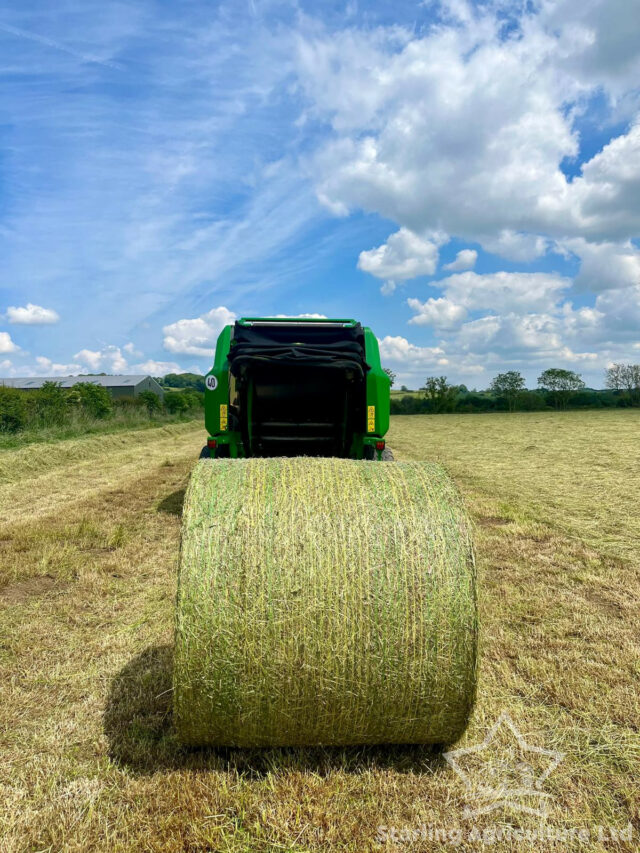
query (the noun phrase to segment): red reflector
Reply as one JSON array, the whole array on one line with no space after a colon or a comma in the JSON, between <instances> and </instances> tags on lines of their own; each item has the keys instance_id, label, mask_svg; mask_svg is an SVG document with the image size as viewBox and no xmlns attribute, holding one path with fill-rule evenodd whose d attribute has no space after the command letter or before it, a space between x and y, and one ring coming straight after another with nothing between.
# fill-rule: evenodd
<instances>
[{"instance_id":1,"label":"red reflector","mask_svg":"<svg viewBox=\"0 0 640 853\"><path fill-rule=\"evenodd\" d=\"M208 439L207 442L207 446L212 449L215 449L217 446L217 440L215 439Z\"/></svg>"},{"instance_id":2,"label":"red reflector","mask_svg":"<svg viewBox=\"0 0 640 853\"><path fill-rule=\"evenodd\" d=\"M385 441L376 441L376 445L375 443L376 450L381 451L385 449Z\"/></svg>"}]
</instances>

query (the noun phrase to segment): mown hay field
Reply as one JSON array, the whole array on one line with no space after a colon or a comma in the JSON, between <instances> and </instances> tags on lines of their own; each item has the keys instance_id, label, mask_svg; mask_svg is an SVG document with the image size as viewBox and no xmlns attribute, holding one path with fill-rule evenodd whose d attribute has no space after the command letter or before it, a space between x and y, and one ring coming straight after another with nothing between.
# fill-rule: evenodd
<instances>
[{"instance_id":1,"label":"mown hay field","mask_svg":"<svg viewBox=\"0 0 640 853\"><path fill-rule=\"evenodd\" d=\"M637 850L640 830L640 579L638 489L640 478L640 411L624 411L395 417L388 441L398 458L443 462L463 493L476 527L482 660L476 709L461 745L478 744L505 711L530 745L565 754L543 785L549 801L547 827L590 832L590 841L567 840L529 845L512 838L484 845L477 835L514 826L536 830L541 819L505 808L467 819L463 810L472 794L438 751L414 747L182 750L176 742L171 719L172 630L181 506L187 479L205 435L198 425L179 426L59 443L38 457L5 450L0 466L0 851L176 851L446 849L437 834L448 830L461 849ZM409 841L380 843L381 826L395 827Z\"/></svg>"}]
</instances>

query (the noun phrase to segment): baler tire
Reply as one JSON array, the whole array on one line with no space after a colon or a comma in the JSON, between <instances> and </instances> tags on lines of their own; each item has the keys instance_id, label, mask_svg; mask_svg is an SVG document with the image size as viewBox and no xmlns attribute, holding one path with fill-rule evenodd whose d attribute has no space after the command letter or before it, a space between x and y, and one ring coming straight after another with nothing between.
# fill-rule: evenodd
<instances>
[{"instance_id":1,"label":"baler tire","mask_svg":"<svg viewBox=\"0 0 640 853\"><path fill-rule=\"evenodd\" d=\"M210 450L208 446L206 444L202 449L199 456L199 459L207 459L211 458Z\"/></svg>"},{"instance_id":2,"label":"baler tire","mask_svg":"<svg viewBox=\"0 0 640 853\"><path fill-rule=\"evenodd\" d=\"M372 446L365 447L365 452L364 459L371 461L377 461L377 453ZM394 461L393 453L390 449L386 448L381 452L381 461Z\"/></svg>"}]
</instances>

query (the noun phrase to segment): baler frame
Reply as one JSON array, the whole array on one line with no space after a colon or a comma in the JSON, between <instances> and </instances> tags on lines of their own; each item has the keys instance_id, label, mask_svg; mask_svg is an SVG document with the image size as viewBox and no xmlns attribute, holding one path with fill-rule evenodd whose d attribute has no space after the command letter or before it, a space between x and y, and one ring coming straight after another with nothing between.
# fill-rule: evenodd
<instances>
[{"instance_id":1,"label":"baler frame","mask_svg":"<svg viewBox=\"0 0 640 853\"><path fill-rule=\"evenodd\" d=\"M390 379L381 366L378 342L370 328L362 326L354 319L315 318L245 317L223 328L217 340L213 366L205 378L205 423L208 433L208 456L226 456L240 458L251 455L253 415L251 409L253 393L245 394L246 408L240 425L235 415L236 403L236 381L229 358L234 346L234 330L254 329L268 331L280 328L299 329L304 339L306 329L321 337L325 328L330 335L334 330L345 329L345 335L357 335L362 341L364 353L363 373L364 399L358 402L358 421L346 439L347 451L343 454L348 458L359 459L368 458L381 460L385 444L384 438L389 428L390 394ZM308 346L303 342L293 342L289 347ZM277 363L273 370L277 375Z\"/></svg>"}]
</instances>

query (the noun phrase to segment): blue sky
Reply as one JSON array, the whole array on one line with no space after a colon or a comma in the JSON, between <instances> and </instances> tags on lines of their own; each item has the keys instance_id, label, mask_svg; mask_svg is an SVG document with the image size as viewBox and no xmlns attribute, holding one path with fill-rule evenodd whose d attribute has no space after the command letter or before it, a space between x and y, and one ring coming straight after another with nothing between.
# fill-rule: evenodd
<instances>
[{"instance_id":1,"label":"blue sky","mask_svg":"<svg viewBox=\"0 0 640 853\"><path fill-rule=\"evenodd\" d=\"M410 388L437 374L482 389L499 370L519 369L531 385L546 366L569 367L599 388L607 364L640 360L640 5L618 0L387 2L113 2L85 2L30 2L0 6L0 375L64 375L90 371L163 373L180 369L206 371L220 326L243 314L318 314L357 317L375 329L386 362Z\"/></svg>"}]
</instances>

